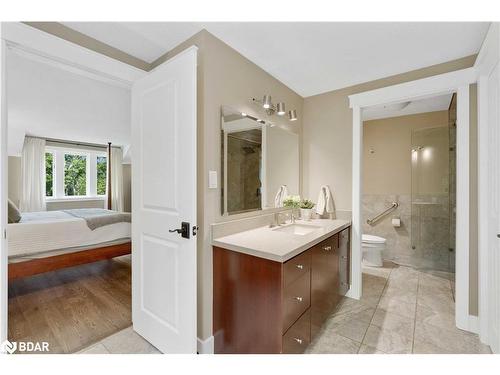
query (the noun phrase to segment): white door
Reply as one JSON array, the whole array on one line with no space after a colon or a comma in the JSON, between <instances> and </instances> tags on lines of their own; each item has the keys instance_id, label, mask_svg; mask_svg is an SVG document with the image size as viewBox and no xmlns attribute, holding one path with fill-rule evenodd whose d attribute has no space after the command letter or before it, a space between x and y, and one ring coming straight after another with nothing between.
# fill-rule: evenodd
<instances>
[{"instance_id":1,"label":"white door","mask_svg":"<svg viewBox=\"0 0 500 375\"><path fill-rule=\"evenodd\" d=\"M2 29L3 25L0 22L0 185L0 277L0 344L7 339L7 318L8 314L7 281L7 260L8 262L7 251L6 231L7 225L7 209L6 205L7 201L7 129L6 80L6 51L5 42L2 38Z\"/></svg>"},{"instance_id":2,"label":"white door","mask_svg":"<svg viewBox=\"0 0 500 375\"><path fill-rule=\"evenodd\" d=\"M192 47L166 62L135 83L132 88L132 248L132 284L133 326L136 331L161 351L165 353L197 353L196 316L196 237L193 233L196 219L196 83L197 47ZM189 229L182 234L172 231L181 227L182 222L189 223Z\"/></svg>"},{"instance_id":3,"label":"white door","mask_svg":"<svg viewBox=\"0 0 500 375\"><path fill-rule=\"evenodd\" d=\"M500 353L500 117L499 113L500 89L500 63L498 63L489 76L487 85L488 89L488 145L489 172L488 175L488 195L487 199L489 204L488 235L489 252L488 257L489 262L488 279L488 286L489 294L488 298L489 332L489 343L494 353Z\"/></svg>"}]
</instances>

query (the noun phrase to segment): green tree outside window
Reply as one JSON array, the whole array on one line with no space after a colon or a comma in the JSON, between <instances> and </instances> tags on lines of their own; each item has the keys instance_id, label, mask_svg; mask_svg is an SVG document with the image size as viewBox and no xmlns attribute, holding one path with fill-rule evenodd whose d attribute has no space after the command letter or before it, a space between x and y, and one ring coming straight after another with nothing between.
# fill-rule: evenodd
<instances>
[{"instance_id":1,"label":"green tree outside window","mask_svg":"<svg viewBox=\"0 0 500 375\"><path fill-rule=\"evenodd\" d=\"M103 156L97 156L97 195L105 195L106 193L107 168L107 158Z\"/></svg>"},{"instance_id":2,"label":"green tree outside window","mask_svg":"<svg viewBox=\"0 0 500 375\"><path fill-rule=\"evenodd\" d=\"M46 153L45 154L45 161L46 183L46 196L48 197L52 197L53 195L53 169L54 165L53 158L53 153L49 152L48 152Z\"/></svg>"},{"instance_id":3,"label":"green tree outside window","mask_svg":"<svg viewBox=\"0 0 500 375\"><path fill-rule=\"evenodd\" d=\"M86 165L87 159L85 155L64 154L65 164L64 189L66 196L86 196Z\"/></svg>"}]
</instances>

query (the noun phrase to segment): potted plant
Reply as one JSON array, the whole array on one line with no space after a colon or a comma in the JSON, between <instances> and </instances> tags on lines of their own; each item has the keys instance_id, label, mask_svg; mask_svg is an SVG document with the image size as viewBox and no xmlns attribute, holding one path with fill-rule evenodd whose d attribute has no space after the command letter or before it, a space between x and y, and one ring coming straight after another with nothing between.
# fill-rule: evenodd
<instances>
[{"instance_id":1,"label":"potted plant","mask_svg":"<svg viewBox=\"0 0 500 375\"><path fill-rule=\"evenodd\" d=\"M305 199L301 201L300 202L300 206L299 204L301 218L304 220L311 220L312 210L315 204L310 200L306 199Z\"/></svg>"},{"instance_id":2,"label":"potted plant","mask_svg":"<svg viewBox=\"0 0 500 375\"><path fill-rule=\"evenodd\" d=\"M299 208L301 203L300 196L296 195L294 196L288 196L284 199L283 203L283 207L291 209L291 222L294 223L295 221L294 211Z\"/></svg>"}]
</instances>

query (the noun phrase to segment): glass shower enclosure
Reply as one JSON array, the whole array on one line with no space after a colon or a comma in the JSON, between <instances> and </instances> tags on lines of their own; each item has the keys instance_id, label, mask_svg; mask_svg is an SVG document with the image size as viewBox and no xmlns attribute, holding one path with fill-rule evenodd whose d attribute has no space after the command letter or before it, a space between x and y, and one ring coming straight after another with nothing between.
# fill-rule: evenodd
<instances>
[{"instance_id":1,"label":"glass shower enclosure","mask_svg":"<svg viewBox=\"0 0 500 375\"><path fill-rule=\"evenodd\" d=\"M455 178L454 162L455 158L454 131L455 127L450 125L449 127L439 127L412 130L411 169L412 173L411 200L411 245L413 253L410 261L414 267L424 270L454 272L455 265L454 232L455 202L454 198Z\"/></svg>"}]
</instances>

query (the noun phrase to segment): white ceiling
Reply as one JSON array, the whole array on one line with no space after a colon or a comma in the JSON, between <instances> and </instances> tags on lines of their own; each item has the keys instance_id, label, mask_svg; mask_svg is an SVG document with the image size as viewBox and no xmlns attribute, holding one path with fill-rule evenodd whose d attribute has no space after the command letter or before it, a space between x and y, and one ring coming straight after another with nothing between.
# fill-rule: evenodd
<instances>
[{"instance_id":1,"label":"white ceiling","mask_svg":"<svg viewBox=\"0 0 500 375\"><path fill-rule=\"evenodd\" d=\"M61 22L66 26L109 45L149 63L155 60L204 28L202 24L181 22Z\"/></svg>"},{"instance_id":2,"label":"white ceiling","mask_svg":"<svg viewBox=\"0 0 500 375\"><path fill-rule=\"evenodd\" d=\"M151 62L203 28L209 31L295 91L305 97L405 72L467 56L478 52L490 24L477 22L395 23L298 23L184 23L166 22L162 23L134 22L118 23L114 22L96 23L70 22L65 25L146 61Z\"/></svg>"},{"instance_id":3,"label":"white ceiling","mask_svg":"<svg viewBox=\"0 0 500 375\"><path fill-rule=\"evenodd\" d=\"M130 90L115 86L73 73L51 65L19 55L15 52L8 50L7 68L8 80L7 87L8 103L9 145L8 149L9 155L19 155L22 149L25 134L34 136L90 143L105 144L109 141L116 145L125 146L130 144Z\"/></svg>"},{"instance_id":4,"label":"white ceiling","mask_svg":"<svg viewBox=\"0 0 500 375\"><path fill-rule=\"evenodd\" d=\"M363 110L363 120L370 120L394 117L423 113L447 110L449 109L450 103L452 98L452 94L447 94L409 102L387 105L370 107Z\"/></svg>"}]
</instances>

